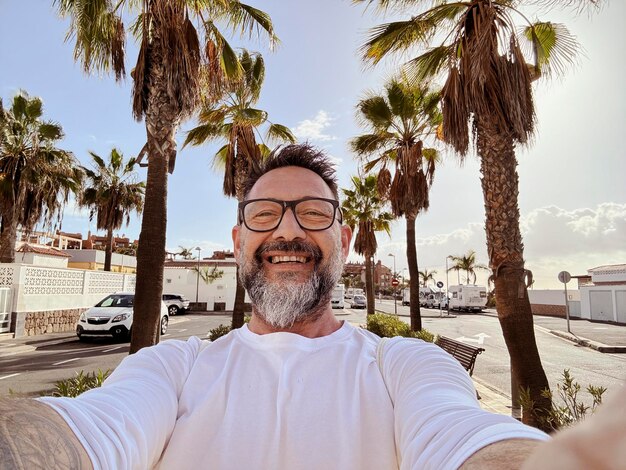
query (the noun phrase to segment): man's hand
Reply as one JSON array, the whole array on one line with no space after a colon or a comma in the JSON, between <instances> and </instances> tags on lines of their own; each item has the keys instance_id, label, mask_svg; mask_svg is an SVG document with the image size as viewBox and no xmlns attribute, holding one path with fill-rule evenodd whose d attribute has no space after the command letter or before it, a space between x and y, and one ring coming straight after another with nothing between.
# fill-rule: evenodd
<instances>
[{"instance_id":1,"label":"man's hand","mask_svg":"<svg viewBox=\"0 0 626 470\"><path fill-rule=\"evenodd\" d=\"M85 450L76 436L59 414L50 407L31 399L0 399L0 454L2 458L0 462L0 470L29 469L89 469L93 468Z\"/></svg>"}]
</instances>

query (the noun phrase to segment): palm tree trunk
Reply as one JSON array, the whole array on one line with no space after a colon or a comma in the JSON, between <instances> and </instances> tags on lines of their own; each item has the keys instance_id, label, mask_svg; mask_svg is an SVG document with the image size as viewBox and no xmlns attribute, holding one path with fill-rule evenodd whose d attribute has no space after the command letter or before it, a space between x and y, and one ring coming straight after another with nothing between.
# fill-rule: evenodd
<instances>
[{"instance_id":1,"label":"palm tree trunk","mask_svg":"<svg viewBox=\"0 0 626 470\"><path fill-rule=\"evenodd\" d=\"M111 271L112 252L113 248L113 230L111 226L107 231L107 240L105 252L105 256L104 271Z\"/></svg>"},{"instance_id":2,"label":"palm tree trunk","mask_svg":"<svg viewBox=\"0 0 626 470\"><path fill-rule=\"evenodd\" d=\"M372 256L367 253L365 257L366 283L366 288L367 310L367 315L371 315L375 313L375 304L374 285L372 271Z\"/></svg>"},{"instance_id":3,"label":"palm tree trunk","mask_svg":"<svg viewBox=\"0 0 626 470\"><path fill-rule=\"evenodd\" d=\"M525 278L522 237L519 226L518 187L517 161L515 156L513 140L507 133L489 126L490 123L479 123L477 145L481 161L482 185L486 214L486 235L490 267L494 273L497 313L511 360L512 372L520 387L530 392L530 398L535 402L536 410L523 410L523 423L549 430L536 419L546 410L550 408L551 400L542 395L542 391L550 387L542 366L535 338L532 313L527 293Z\"/></svg>"},{"instance_id":4,"label":"palm tree trunk","mask_svg":"<svg viewBox=\"0 0 626 470\"><path fill-rule=\"evenodd\" d=\"M417 254L415 230L416 216L406 214L407 252L407 261L409 270L410 282L410 312L411 330L418 331L422 329L422 325L419 301L419 274Z\"/></svg>"},{"instance_id":5,"label":"palm tree trunk","mask_svg":"<svg viewBox=\"0 0 626 470\"><path fill-rule=\"evenodd\" d=\"M5 207L1 214L2 218L2 229L0 233L0 263L15 263L15 246L17 235L17 220L13 204L9 204L9 207Z\"/></svg>"},{"instance_id":6,"label":"palm tree trunk","mask_svg":"<svg viewBox=\"0 0 626 470\"><path fill-rule=\"evenodd\" d=\"M235 299L234 303L232 319L231 324L231 328L234 329L242 327L244 323L245 313L244 315L245 301L245 289L241 283L239 277L239 268L237 265L236 274L237 281L236 286Z\"/></svg>"},{"instance_id":7,"label":"palm tree trunk","mask_svg":"<svg viewBox=\"0 0 626 470\"><path fill-rule=\"evenodd\" d=\"M133 327L130 350L131 355L146 346L158 344L160 331L160 308L161 310L167 221L167 199L168 163L176 154L175 134L179 121L178 109L167 89L166 67L163 60L163 52L157 46L161 42L155 39L154 44L150 50L150 71L148 100L145 116L148 151L148 166L143 217L137 253L137 269ZM152 34L159 34L159 28L155 27Z\"/></svg>"}]
</instances>

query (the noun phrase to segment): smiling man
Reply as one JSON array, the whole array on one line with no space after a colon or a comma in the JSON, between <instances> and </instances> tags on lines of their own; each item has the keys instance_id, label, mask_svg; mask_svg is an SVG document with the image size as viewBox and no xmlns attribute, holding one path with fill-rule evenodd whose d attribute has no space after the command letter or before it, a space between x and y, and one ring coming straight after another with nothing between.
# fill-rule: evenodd
<instances>
[{"instance_id":1,"label":"smiling man","mask_svg":"<svg viewBox=\"0 0 626 470\"><path fill-rule=\"evenodd\" d=\"M57 398L11 402L0 417L1 468L52 468L171 469L394 469L517 468L545 434L505 416L481 411L470 377L458 363L435 345L396 337L383 345L377 336L335 318L330 305L331 292L341 275L350 244L351 230L342 224L334 170L324 155L308 145L291 145L277 151L248 177L232 235L241 278L254 305L250 323L211 343L194 337L186 341L166 341L126 358L102 386L73 399Z\"/></svg>"}]
</instances>

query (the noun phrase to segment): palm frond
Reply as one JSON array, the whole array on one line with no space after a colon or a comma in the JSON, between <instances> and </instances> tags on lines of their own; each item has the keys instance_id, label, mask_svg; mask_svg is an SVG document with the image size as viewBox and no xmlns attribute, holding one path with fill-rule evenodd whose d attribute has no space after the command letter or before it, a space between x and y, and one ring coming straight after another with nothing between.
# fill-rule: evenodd
<instances>
[{"instance_id":1,"label":"palm frond","mask_svg":"<svg viewBox=\"0 0 626 470\"><path fill-rule=\"evenodd\" d=\"M382 96L373 96L362 100L358 103L357 108L360 113L360 117L364 118L373 128L378 128L387 129L390 125L392 121L392 111L385 100Z\"/></svg>"},{"instance_id":2,"label":"palm frond","mask_svg":"<svg viewBox=\"0 0 626 470\"><path fill-rule=\"evenodd\" d=\"M522 46L526 55L533 57L535 65L539 73L549 78L564 75L569 67L575 65L579 46L576 40L565 26L561 24L546 22L538 22L524 28L522 36L527 40L526 47Z\"/></svg>"},{"instance_id":3,"label":"palm frond","mask_svg":"<svg viewBox=\"0 0 626 470\"><path fill-rule=\"evenodd\" d=\"M411 20L400 21L378 25L369 30L369 35L366 41L360 49L364 61L369 62L375 65L386 56L391 53L404 51L420 43L427 41L434 33L436 24L429 19L423 20L414 16Z\"/></svg>"},{"instance_id":4,"label":"palm frond","mask_svg":"<svg viewBox=\"0 0 626 470\"><path fill-rule=\"evenodd\" d=\"M379 151L390 143L395 137L394 133L386 132L382 132L380 133L360 135L350 140L349 143L351 150L355 153L360 156L372 154Z\"/></svg>"},{"instance_id":5,"label":"palm frond","mask_svg":"<svg viewBox=\"0 0 626 470\"><path fill-rule=\"evenodd\" d=\"M407 81L413 85L419 84L437 77L440 75L445 65L451 62L454 58L455 44L443 45L431 48L426 52L407 62L403 67L405 75Z\"/></svg>"},{"instance_id":6,"label":"palm frond","mask_svg":"<svg viewBox=\"0 0 626 470\"><path fill-rule=\"evenodd\" d=\"M273 24L269 15L266 13L249 5L241 3L238 1L231 1L228 16L229 26L234 30L238 29L242 35L246 35L251 38L255 36L260 36L260 32L265 32L268 36L270 43L270 49L274 48L279 43L279 39L275 34Z\"/></svg>"},{"instance_id":7,"label":"palm frond","mask_svg":"<svg viewBox=\"0 0 626 470\"><path fill-rule=\"evenodd\" d=\"M280 124L271 124L267 131L266 137L269 143L289 143L293 144L296 143L296 138L288 127Z\"/></svg>"}]
</instances>

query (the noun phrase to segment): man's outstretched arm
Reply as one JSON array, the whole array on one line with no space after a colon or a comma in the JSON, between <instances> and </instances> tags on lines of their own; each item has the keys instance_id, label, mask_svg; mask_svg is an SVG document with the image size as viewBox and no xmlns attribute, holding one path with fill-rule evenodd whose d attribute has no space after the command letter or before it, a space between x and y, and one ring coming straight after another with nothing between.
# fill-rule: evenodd
<instances>
[{"instance_id":1,"label":"man's outstretched arm","mask_svg":"<svg viewBox=\"0 0 626 470\"><path fill-rule=\"evenodd\" d=\"M29 469L89 469L93 468L87 453L76 436L62 417L52 408L33 399L0 399L0 454L2 458L0 462L0 470Z\"/></svg>"},{"instance_id":2,"label":"man's outstretched arm","mask_svg":"<svg viewBox=\"0 0 626 470\"><path fill-rule=\"evenodd\" d=\"M479 450L467 459L460 468L460 470L496 470L505 468L510 469L520 469L522 465L542 442L541 441L526 439L507 439L509 440L499 441L489 445Z\"/></svg>"}]
</instances>

